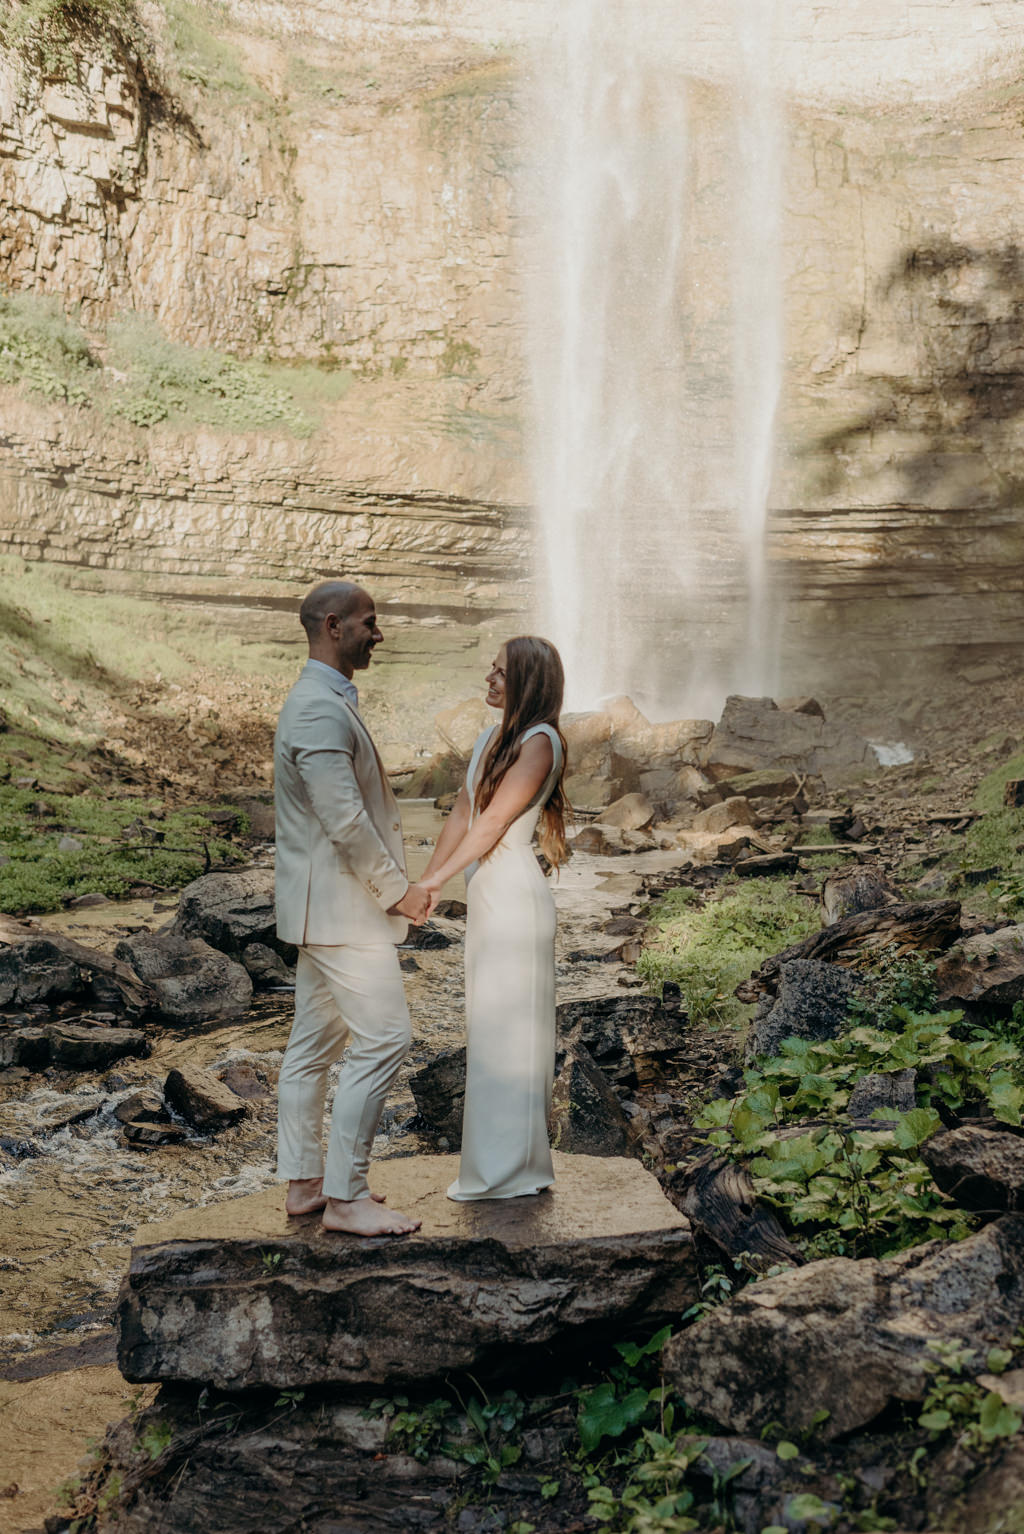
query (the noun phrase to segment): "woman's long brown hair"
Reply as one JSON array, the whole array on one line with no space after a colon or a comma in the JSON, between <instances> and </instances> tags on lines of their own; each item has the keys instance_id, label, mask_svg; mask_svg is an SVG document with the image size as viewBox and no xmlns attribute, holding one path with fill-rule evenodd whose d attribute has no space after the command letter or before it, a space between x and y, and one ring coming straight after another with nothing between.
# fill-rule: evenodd
<instances>
[{"instance_id":1,"label":"woman's long brown hair","mask_svg":"<svg viewBox=\"0 0 1024 1534\"><path fill-rule=\"evenodd\" d=\"M475 807L478 813L487 807L504 777L520 753L520 737L534 725L547 724L557 732L562 748L562 761L556 782L542 810L538 840L541 850L551 865L558 867L567 858L566 835L567 802L562 788L568 747L559 726L564 690L564 671L558 651L550 642L536 636L519 636L506 641L505 699L503 717L495 738L485 755L475 795Z\"/></svg>"}]
</instances>

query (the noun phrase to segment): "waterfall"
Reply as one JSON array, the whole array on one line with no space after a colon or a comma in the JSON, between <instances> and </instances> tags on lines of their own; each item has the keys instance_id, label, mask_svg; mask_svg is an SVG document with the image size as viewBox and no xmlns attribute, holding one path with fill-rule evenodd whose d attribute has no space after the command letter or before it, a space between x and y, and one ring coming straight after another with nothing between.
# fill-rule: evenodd
<instances>
[{"instance_id":1,"label":"waterfall","mask_svg":"<svg viewBox=\"0 0 1024 1534\"><path fill-rule=\"evenodd\" d=\"M781 364L779 265L780 139L763 53L771 41L771 0L735 0L734 77L728 89L730 132L706 142L695 137L694 83L688 79L684 7L661 0L563 0L555 37L537 66L534 268L529 287L534 474L542 556L538 573L544 629L563 650L572 707L591 706L606 695L626 691L654 717L711 707L728 690L768 679L770 646L763 545ZM724 188L730 212L727 229L716 210Z\"/></svg>"}]
</instances>

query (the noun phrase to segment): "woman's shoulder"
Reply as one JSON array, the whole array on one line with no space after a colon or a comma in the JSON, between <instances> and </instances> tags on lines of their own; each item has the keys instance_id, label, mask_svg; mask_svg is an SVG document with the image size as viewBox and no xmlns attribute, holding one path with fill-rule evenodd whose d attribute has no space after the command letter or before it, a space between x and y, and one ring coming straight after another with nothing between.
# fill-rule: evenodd
<instances>
[{"instance_id":1,"label":"woman's shoulder","mask_svg":"<svg viewBox=\"0 0 1024 1534\"><path fill-rule=\"evenodd\" d=\"M546 723L533 726L526 730L519 738L520 749L530 740L539 738L545 740L549 743L555 761L561 757L562 751L561 741L557 730L552 726ZM538 749L542 751L543 747L538 744Z\"/></svg>"}]
</instances>

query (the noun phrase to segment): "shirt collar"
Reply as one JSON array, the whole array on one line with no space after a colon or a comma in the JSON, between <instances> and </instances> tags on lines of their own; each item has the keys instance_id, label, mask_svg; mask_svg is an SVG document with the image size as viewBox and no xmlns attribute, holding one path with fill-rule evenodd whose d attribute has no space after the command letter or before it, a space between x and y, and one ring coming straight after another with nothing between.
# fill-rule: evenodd
<instances>
[{"instance_id":1,"label":"shirt collar","mask_svg":"<svg viewBox=\"0 0 1024 1534\"><path fill-rule=\"evenodd\" d=\"M352 707L358 710L358 691L353 681L335 668L315 659L311 658L306 662L307 668L315 668L316 672L324 674L335 691L341 694Z\"/></svg>"}]
</instances>

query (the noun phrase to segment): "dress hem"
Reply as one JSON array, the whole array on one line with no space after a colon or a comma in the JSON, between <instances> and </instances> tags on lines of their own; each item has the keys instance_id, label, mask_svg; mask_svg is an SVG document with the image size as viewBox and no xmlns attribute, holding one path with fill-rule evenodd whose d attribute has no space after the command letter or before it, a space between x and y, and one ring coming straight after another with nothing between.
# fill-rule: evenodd
<instances>
[{"instance_id":1,"label":"dress hem","mask_svg":"<svg viewBox=\"0 0 1024 1534\"><path fill-rule=\"evenodd\" d=\"M493 1201L506 1200L520 1197L533 1196L547 1190L555 1184L553 1179L536 1187L525 1188L511 1192L487 1192L470 1194L454 1191L459 1187L457 1182L450 1185L446 1192L446 1196L454 1202Z\"/></svg>"}]
</instances>

